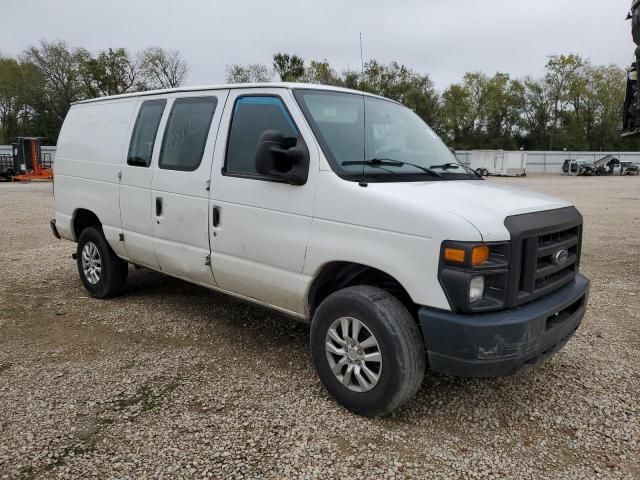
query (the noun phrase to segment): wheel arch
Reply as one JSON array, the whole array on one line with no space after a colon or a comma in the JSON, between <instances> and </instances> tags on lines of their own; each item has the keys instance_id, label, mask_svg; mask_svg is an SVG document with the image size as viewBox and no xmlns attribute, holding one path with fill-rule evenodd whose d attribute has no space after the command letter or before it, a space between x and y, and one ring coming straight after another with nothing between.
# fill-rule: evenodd
<instances>
[{"instance_id":1,"label":"wheel arch","mask_svg":"<svg viewBox=\"0 0 640 480\"><path fill-rule=\"evenodd\" d=\"M100 220L96 214L92 211L87 209L79 208L74 211L72 219L72 223L73 233L77 242L78 238L79 240L80 235L84 229L91 227L95 227L102 231L102 224Z\"/></svg>"},{"instance_id":2,"label":"wheel arch","mask_svg":"<svg viewBox=\"0 0 640 480\"><path fill-rule=\"evenodd\" d=\"M325 264L319 269L309 287L306 296L306 312L308 320L312 321L315 312L322 301L336 291L355 285L368 285L378 287L396 296L407 308L412 315L417 319L417 306L404 286L394 277L381 269L364 264L347 261L332 261Z\"/></svg>"}]
</instances>

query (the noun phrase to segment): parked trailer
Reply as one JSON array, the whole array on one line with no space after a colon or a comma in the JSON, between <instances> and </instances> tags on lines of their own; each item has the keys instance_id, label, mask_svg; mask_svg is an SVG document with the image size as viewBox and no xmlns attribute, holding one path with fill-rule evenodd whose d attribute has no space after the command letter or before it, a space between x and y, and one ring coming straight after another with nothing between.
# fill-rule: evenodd
<instances>
[{"instance_id":1,"label":"parked trailer","mask_svg":"<svg viewBox=\"0 0 640 480\"><path fill-rule=\"evenodd\" d=\"M466 164L482 176L526 176L527 152L521 151L484 150L473 150L467 160Z\"/></svg>"},{"instance_id":2,"label":"parked trailer","mask_svg":"<svg viewBox=\"0 0 640 480\"><path fill-rule=\"evenodd\" d=\"M51 180L53 177L52 163L50 154L46 156L42 154L41 137L18 137L12 145L12 154L15 173L10 176L13 181Z\"/></svg>"},{"instance_id":3,"label":"parked trailer","mask_svg":"<svg viewBox=\"0 0 640 480\"><path fill-rule=\"evenodd\" d=\"M15 168L14 159L12 155L0 154L0 178L9 181L11 180L15 173Z\"/></svg>"}]
</instances>

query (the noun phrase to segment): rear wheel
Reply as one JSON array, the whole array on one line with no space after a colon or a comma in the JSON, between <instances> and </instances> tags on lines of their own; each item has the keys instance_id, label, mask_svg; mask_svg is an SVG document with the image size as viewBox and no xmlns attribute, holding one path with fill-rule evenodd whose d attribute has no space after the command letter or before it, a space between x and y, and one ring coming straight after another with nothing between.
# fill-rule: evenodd
<instances>
[{"instance_id":1,"label":"rear wheel","mask_svg":"<svg viewBox=\"0 0 640 480\"><path fill-rule=\"evenodd\" d=\"M77 251L77 267L84 286L93 297L104 298L119 295L125 290L128 273L128 264L117 257L105 239L101 231L94 227L90 227L83 230L78 240Z\"/></svg>"},{"instance_id":2,"label":"rear wheel","mask_svg":"<svg viewBox=\"0 0 640 480\"><path fill-rule=\"evenodd\" d=\"M324 300L314 316L311 329L311 346L313 361L321 381L329 393L343 406L355 413L367 416L380 416L388 414L408 401L420 388L426 366L426 360L423 340L417 324L404 305L396 298L384 290L368 286L356 286L335 292Z\"/></svg>"}]
</instances>

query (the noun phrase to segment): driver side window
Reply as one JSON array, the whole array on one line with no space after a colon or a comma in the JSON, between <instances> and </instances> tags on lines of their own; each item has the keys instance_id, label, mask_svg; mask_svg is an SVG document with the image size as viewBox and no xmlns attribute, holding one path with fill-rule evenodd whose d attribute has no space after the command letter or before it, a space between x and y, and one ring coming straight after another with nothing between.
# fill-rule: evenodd
<instances>
[{"instance_id":1,"label":"driver side window","mask_svg":"<svg viewBox=\"0 0 640 480\"><path fill-rule=\"evenodd\" d=\"M282 132L285 138L297 137L298 130L281 98L274 96L256 96L241 96L235 102L228 139L225 165L223 173L233 175L263 176L256 171L255 160L259 138L266 130L276 130Z\"/></svg>"}]
</instances>

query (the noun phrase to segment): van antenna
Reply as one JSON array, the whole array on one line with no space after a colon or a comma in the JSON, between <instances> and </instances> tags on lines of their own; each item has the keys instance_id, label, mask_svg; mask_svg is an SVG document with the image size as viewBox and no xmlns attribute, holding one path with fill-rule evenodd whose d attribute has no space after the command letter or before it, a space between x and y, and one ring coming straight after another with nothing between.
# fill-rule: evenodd
<instances>
[{"instance_id":1,"label":"van antenna","mask_svg":"<svg viewBox=\"0 0 640 480\"><path fill-rule=\"evenodd\" d=\"M360 32L360 46L361 66L361 85L363 92L364 90L364 62L363 47L362 32Z\"/></svg>"},{"instance_id":2,"label":"van antenna","mask_svg":"<svg viewBox=\"0 0 640 480\"><path fill-rule=\"evenodd\" d=\"M360 47L361 65L361 89L363 93L362 99L363 105L363 150L362 179L359 184L362 187L367 187L367 183L364 178L366 155L366 107L364 94L365 90L364 79L364 62L363 47L362 32L359 32Z\"/></svg>"}]
</instances>

